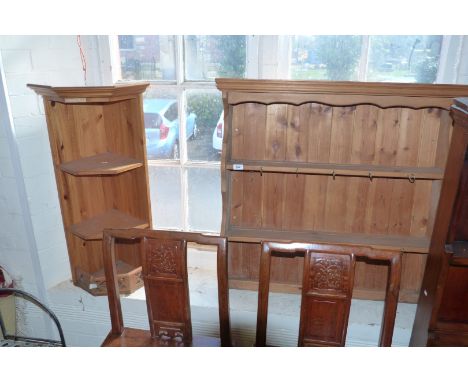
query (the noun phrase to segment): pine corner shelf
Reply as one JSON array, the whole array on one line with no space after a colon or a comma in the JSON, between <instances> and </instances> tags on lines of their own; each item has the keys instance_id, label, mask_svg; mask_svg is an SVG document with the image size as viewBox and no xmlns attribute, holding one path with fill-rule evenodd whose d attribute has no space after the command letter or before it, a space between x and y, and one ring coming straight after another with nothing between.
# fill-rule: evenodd
<instances>
[{"instance_id":1,"label":"pine corner shelf","mask_svg":"<svg viewBox=\"0 0 468 382\"><path fill-rule=\"evenodd\" d=\"M60 165L61 170L72 175L77 176L111 175L115 175L138 168L143 166L143 162L135 159L111 152L108 152L99 154L64 163Z\"/></svg>"},{"instance_id":2,"label":"pine corner shelf","mask_svg":"<svg viewBox=\"0 0 468 382\"><path fill-rule=\"evenodd\" d=\"M101 214L70 226L70 232L84 240L102 240L103 230L107 228L125 229L126 228L146 228L150 225L143 220L132 216L115 209L112 209Z\"/></svg>"},{"instance_id":3,"label":"pine corner shelf","mask_svg":"<svg viewBox=\"0 0 468 382\"><path fill-rule=\"evenodd\" d=\"M103 230L107 228L146 228L152 226L143 106L143 94L149 82L133 82L109 86L59 87L29 84L30 88L43 97L44 108L47 119L47 127L63 223L65 230L72 277L75 285L94 295L106 294L106 286L103 274L102 243ZM119 263L119 282L123 283L122 293L130 293L141 287L141 262L136 245L123 242L116 245L116 259Z\"/></svg>"}]
</instances>

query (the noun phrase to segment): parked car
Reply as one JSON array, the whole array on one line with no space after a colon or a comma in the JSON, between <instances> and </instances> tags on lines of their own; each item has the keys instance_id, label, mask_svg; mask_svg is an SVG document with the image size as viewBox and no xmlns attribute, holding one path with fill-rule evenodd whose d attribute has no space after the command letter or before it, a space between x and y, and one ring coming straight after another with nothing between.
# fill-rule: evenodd
<instances>
[{"instance_id":1,"label":"parked car","mask_svg":"<svg viewBox=\"0 0 468 382\"><path fill-rule=\"evenodd\" d=\"M212 138L213 143L212 145L214 150L218 151L220 154L222 150L222 144L224 129L224 110L221 114L216 126L213 132L213 140Z\"/></svg>"},{"instance_id":2,"label":"parked car","mask_svg":"<svg viewBox=\"0 0 468 382\"><path fill-rule=\"evenodd\" d=\"M144 111L147 153L148 159L179 159L179 130L178 107L177 99L144 99ZM192 112L186 115L186 139L195 139L198 134L198 129L196 123L196 114Z\"/></svg>"}]
</instances>

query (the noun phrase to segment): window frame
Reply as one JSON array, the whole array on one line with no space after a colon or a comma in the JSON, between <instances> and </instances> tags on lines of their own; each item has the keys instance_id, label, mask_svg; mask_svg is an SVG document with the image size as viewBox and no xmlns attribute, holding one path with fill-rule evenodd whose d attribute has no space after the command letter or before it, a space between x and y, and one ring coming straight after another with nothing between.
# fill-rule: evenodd
<instances>
[{"instance_id":1,"label":"window frame","mask_svg":"<svg viewBox=\"0 0 468 382\"><path fill-rule=\"evenodd\" d=\"M358 77L355 81L362 82L367 82L369 64L370 50L370 40L373 35L361 35L361 51L358 66ZM434 84L440 83L443 73L446 69L447 53L449 40L451 36L442 35L441 47L439 57L439 63ZM291 48L293 44L294 35L290 35L289 38L288 44L281 47L280 45L278 55L279 57L286 55L288 62L288 68L286 73L283 72L284 78L292 79L291 76Z\"/></svg>"},{"instance_id":2,"label":"window frame","mask_svg":"<svg viewBox=\"0 0 468 382\"><path fill-rule=\"evenodd\" d=\"M186 92L190 90L217 90L215 82L208 80L186 80L185 76L184 35L176 35L174 39L175 47L175 80L144 80L150 82L150 86L157 85L175 94L177 100L179 113L179 151L179 159L148 159L148 166L180 169L179 174L180 178L181 192L182 228L167 227L163 229L178 230L206 233L220 233L221 226L216 230L206 230L194 229L189 227L189 212L188 199L189 195L188 182L188 169L195 168L217 170L221 171L221 161L214 161L192 160L188 159L186 132L185 126L186 122L185 110L187 105ZM254 75L256 78L255 68L258 68L258 36L246 36L246 78ZM122 78L122 74L120 64L119 44L117 35L111 35L109 44L111 51L111 62L113 78L113 82L125 82Z\"/></svg>"},{"instance_id":3,"label":"window frame","mask_svg":"<svg viewBox=\"0 0 468 382\"><path fill-rule=\"evenodd\" d=\"M181 228L166 228L171 229L207 233L219 233L220 226L217 231L210 231L194 229L190 229L189 225L188 186L188 170L192 168L211 169L221 170L221 161L188 160L186 133L185 125L186 121L186 92L190 90L217 90L215 82L208 80L185 80L184 35L174 35L175 66L175 80L147 80L152 85L156 85L175 93L178 104L179 116L179 159L148 159L148 166L176 168L180 170L182 224ZM294 35L270 36L246 35L246 69L245 78L291 79L291 51ZM122 82L118 36L110 35L109 42L111 69L113 82ZM362 35L361 44L361 54L358 65L358 81L366 82L368 73L370 45L371 35ZM440 54L438 70L435 83L439 83L445 74L448 58L447 51L451 36L443 35ZM458 52L458 57L462 53Z\"/></svg>"}]
</instances>

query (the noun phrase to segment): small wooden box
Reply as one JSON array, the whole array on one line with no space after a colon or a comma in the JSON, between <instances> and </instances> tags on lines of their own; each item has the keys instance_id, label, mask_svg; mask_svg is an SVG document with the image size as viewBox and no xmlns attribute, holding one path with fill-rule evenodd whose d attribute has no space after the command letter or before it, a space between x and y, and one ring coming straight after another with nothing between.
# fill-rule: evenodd
<instances>
[{"instance_id":1,"label":"small wooden box","mask_svg":"<svg viewBox=\"0 0 468 382\"><path fill-rule=\"evenodd\" d=\"M143 281L141 276L142 268L141 266L136 268L120 260L116 262L119 287L120 294L128 294L132 293L143 286ZM97 296L106 295L107 293L106 282L103 268L93 273L89 273L77 268L77 285L84 289L93 295Z\"/></svg>"}]
</instances>

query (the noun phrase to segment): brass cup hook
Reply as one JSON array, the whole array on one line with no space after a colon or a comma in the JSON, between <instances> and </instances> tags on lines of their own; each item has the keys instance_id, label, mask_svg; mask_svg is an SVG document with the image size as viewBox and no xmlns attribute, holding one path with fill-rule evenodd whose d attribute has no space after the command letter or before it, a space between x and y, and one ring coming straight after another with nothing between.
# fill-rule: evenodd
<instances>
[{"instance_id":1,"label":"brass cup hook","mask_svg":"<svg viewBox=\"0 0 468 382\"><path fill-rule=\"evenodd\" d=\"M333 170L332 175L333 180L335 180L336 174L335 170Z\"/></svg>"},{"instance_id":2,"label":"brass cup hook","mask_svg":"<svg viewBox=\"0 0 468 382\"><path fill-rule=\"evenodd\" d=\"M415 183L416 178L414 174L409 174L408 178L410 182L411 183Z\"/></svg>"},{"instance_id":3,"label":"brass cup hook","mask_svg":"<svg viewBox=\"0 0 468 382\"><path fill-rule=\"evenodd\" d=\"M260 175L263 176L263 167L260 167Z\"/></svg>"},{"instance_id":4,"label":"brass cup hook","mask_svg":"<svg viewBox=\"0 0 468 382\"><path fill-rule=\"evenodd\" d=\"M373 177L372 172L369 172L369 178L372 183Z\"/></svg>"}]
</instances>

